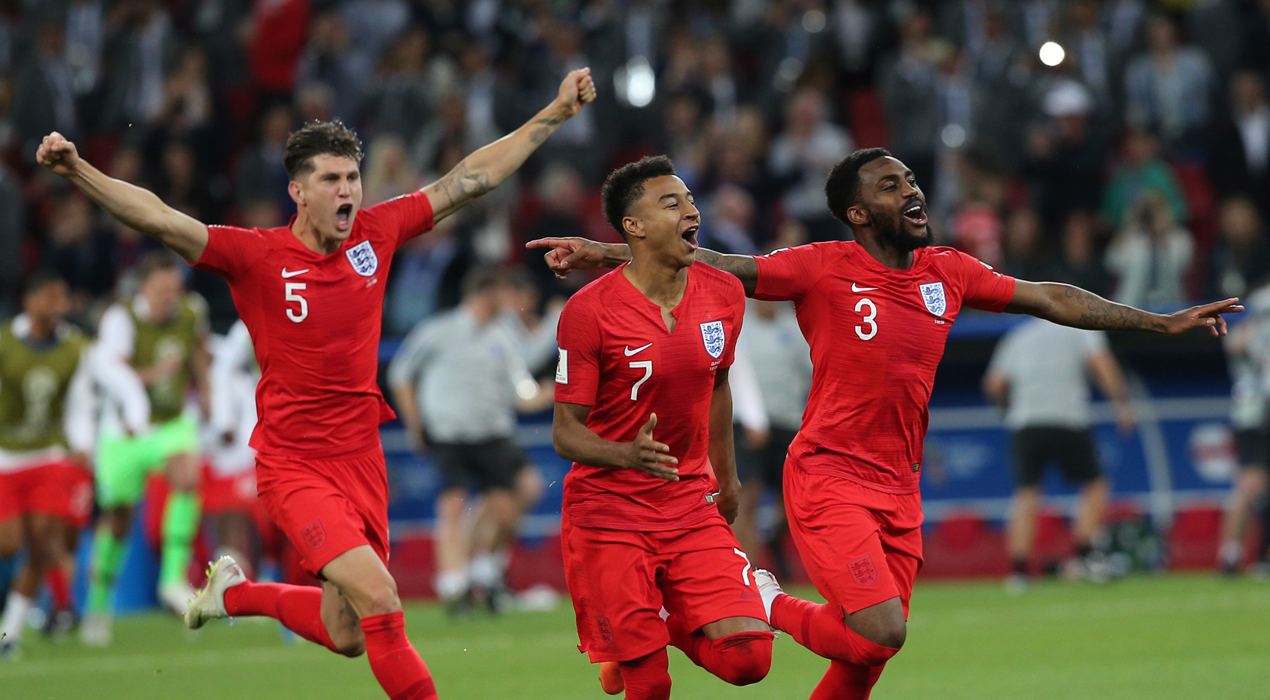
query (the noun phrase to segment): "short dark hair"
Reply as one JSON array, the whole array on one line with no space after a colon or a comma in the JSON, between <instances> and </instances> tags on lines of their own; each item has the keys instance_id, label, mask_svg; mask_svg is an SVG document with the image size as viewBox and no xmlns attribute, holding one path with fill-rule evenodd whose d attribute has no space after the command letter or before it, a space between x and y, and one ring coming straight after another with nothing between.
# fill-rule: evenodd
<instances>
[{"instance_id":1,"label":"short dark hair","mask_svg":"<svg viewBox=\"0 0 1270 700\"><path fill-rule=\"evenodd\" d=\"M142 283L149 279L153 274L163 271L180 269L177 257L172 253L165 249L152 251L144 256L137 267L137 282Z\"/></svg>"},{"instance_id":2,"label":"short dark hair","mask_svg":"<svg viewBox=\"0 0 1270 700\"><path fill-rule=\"evenodd\" d=\"M677 175L671 158L663 155L645 157L638 161L623 166L612 172L606 179L601 190L602 205L604 217L615 230L625 236L622 221L631 205L644 194L644 182L657 177Z\"/></svg>"},{"instance_id":3,"label":"short dark hair","mask_svg":"<svg viewBox=\"0 0 1270 700\"><path fill-rule=\"evenodd\" d=\"M461 283L461 297L465 300L479 294L508 284L507 278L508 272L500 267L492 265L479 265L470 269L464 276Z\"/></svg>"},{"instance_id":4,"label":"short dark hair","mask_svg":"<svg viewBox=\"0 0 1270 700\"><path fill-rule=\"evenodd\" d=\"M23 298L39 292L50 285L57 284L67 284L66 280L60 274L53 270L47 268L43 268L30 275L25 281L22 286L22 294Z\"/></svg>"},{"instance_id":5,"label":"short dark hair","mask_svg":"<svg viewBox=\"0 0 1270 700\"><path fill-rule=\"evenodd\" d=\"M861 193L859 170L865 165L880 158L892 156L890 152L883 148L867 148L854 151L843 159L832 168L825 183L825 193L829 210L834 217L849 227L852 227L847 217L847 210L860 201Z\"/></svg>"},{"instance_id":6,"label":"short dark hair","mask_svg":"<svg viewBox=\"0 0 1270 700\"><path fill-rule=\"evenodd\" d=\"M313 158L319 155L331 155L348 157L360 163L364 154L362 144L356 133L339 119L328 121L316 121L306 124L288 137L284 157L284 165L290 179L295 180L314 171Z\"/></svg>"}]
</instances>

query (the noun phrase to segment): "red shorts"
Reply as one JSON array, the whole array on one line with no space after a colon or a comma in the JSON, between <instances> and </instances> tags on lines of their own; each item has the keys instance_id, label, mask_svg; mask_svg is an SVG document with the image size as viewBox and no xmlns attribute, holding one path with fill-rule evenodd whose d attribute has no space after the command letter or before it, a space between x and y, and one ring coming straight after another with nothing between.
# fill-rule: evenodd
<instances>
[{"instance_id":1,"label":"red shorts","mask_svg":"<svg viewBox=\"0 0 1270 700\"><path fill-rule=\"evenodd\" d=\"M300 554L303 568L319 578L321 569L338 555L368 543L387 566L389 552L388 527L388 490L385 461L382 448L377 447L372 451L337 459L314 459L258 454L256 460L258 496L269 517L285 534Z\"/></svg>"},{"instance_id":2,"label":"red shorts","mask_svg":"<svg viewBox=\"0 0 1270 700\"><path fill-rule=\"evenodd\" d=\"M659 613L662 607L693 632L706 624L731 617L767 618L748 561L721 515L688 529L659 532L618 531L570 526L566 518L562 523L562 541L566 578L575 609L580 651L588 653L592 663L634 660L663 648L670 643L666 625Z\"/></svg>"},{"instance_id":3,"label":"red shorts","mask_svg":"<svg viewBox=\"0 0 1270 700\"><path fill-rule=\"evenodd\" d=\"M843 608L849 614L899 596L907 617L915 577L922 564L922 542L920 528L923 518L919 493L897 495L874 490L843 478L808 473L797 466L791 458L784 469L784 496L790 530L804 565L815 587L828 601Z\"/></svg>"},{"instance_id":4,"label":"red shorts","mask_svg":"<svg viewBox=\"0 0 1270 700\"><path fill-rule=\"evenodd\" d=\"M78 527L84 527L91 516L93 499L93 476L78 464L70 461L57 461L15 471L0 473L0 521L27 514L41 514L60 518Z\"/></svg>"},{"instance_id":5,"label":"red shorts","mask_svg":"<svg viewBox=\"0 0 1270 700\"><path fill-rule=\"evenodd\" d=\"M237 474L224 476L217 474L209 465L204 465L202 485L202 509L205 514L214 515L230 512L241 512L252 513L258 508L256 471L253 467Z\"/></svg>"}]
</instances>

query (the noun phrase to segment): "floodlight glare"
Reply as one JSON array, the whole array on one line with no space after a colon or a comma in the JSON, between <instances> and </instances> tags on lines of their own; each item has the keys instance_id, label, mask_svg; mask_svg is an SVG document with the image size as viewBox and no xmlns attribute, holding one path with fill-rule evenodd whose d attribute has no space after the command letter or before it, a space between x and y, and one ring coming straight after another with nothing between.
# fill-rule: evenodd
<instances>
[{"instance_id":1,"label":"floodlight glare","mask_svg":"<svg viewBox=\"0 0 1270 700\"><path fill-rule=\"evenodd\" d=\"M1065 50L1056 42L1050 41L1045 43L1040 47L1039 56L1041 62L1047 66L1053 67L1058 65L1065 59Z\"/></svg>"}]
</instances>

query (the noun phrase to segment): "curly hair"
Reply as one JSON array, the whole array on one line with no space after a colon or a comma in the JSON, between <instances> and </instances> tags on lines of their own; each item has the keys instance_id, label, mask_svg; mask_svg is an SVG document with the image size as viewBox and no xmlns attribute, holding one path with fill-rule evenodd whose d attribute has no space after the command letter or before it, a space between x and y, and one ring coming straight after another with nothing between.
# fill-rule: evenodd
<instances>
[{"instance_id":1,"label":"curly hair","mask_svg":"<svg viewBox=\"0 0 1270 700\"><path fill-rule=\"evenodd\" d=\"M644 195L644 182L657 177L677 175L673 163L666 155L646 157L617 169L606 178L601 190L602 205L604 217L613 228L625 237L622 221L632 204Z\"/></svg>"},{"instance_id":2,"label":"curly hair","mask_svg":"<svg viewBox=\"0 0 1270 700\"><path fill-rule=\"evenodd\" d=\"M329 121L316 121L306 124L288 137L284 157L284 165L290 179L296 180L314 171L313 158L319 155L331 155L348 157L360 163L364 154L362 144L356 133L337 119Z\"/></svg>"},{"instance_id":3,"label":"curly hair","mask_svg":"<svg viewBox=\"0 0 1270 700\"><path fill-rule=\"evenodd\" d=\"M825 183L825 192L828 208L835 218L849 227L851 226L846 213L849 208L860 201L861 191L859 172L864 165L880 158L892 156L890 152L883 148L867 148L854 151L833 167Z\"/></svg>"}]
</instances>

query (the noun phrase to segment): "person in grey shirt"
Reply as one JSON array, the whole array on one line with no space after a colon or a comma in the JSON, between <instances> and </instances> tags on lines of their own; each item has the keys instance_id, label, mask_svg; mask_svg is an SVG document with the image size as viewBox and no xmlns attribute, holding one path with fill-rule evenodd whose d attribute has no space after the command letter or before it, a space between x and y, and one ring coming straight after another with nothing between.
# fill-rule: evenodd
<instances>
[{"instance_id":1,"label":"person in grey shirt","mask_svg":"<svg viewBox=\"0 0 1270 700\"><path fill-rule=\"evenodd\" d=\"M496 542L472 542L472 530L463 523L468 491L473 483L496 523L495 533L513 533L522 510L514 492L515 480L527 458L514 439L517 409L530 410L551 400L551 392L543 392L528 372L515 336L498 319L506 292L505 272L483 267L470 271L463 281L461 306L419 325L409 334L390 365L388 378L413 450L428 451L442 476L442 486L436 504L437 593L453 612L462 612L471 601L470 591L475 582L488 594L501 587L501 573L469 572L469 552L474 560L489 554ZM485 580L474 582L472 573Z\"/></svg>"},{"instance_id":2,"label":"person in grey shirt","mask_svg":"<svg viewBox=\"0 0 1270 700\"><path fill-rule=\"evenodd\" d=\"M784 576L789 574L779 543L787 528L782 496L783 468L789 446L799 431L811 384L812 370L809 348L801 332L791 304L754 300L749 300L747 308L744 329L737 342L737 354L746 360L752 368L769 428L765 433L743 425L733 433L737 436L737 467L742 486L739 513L733 528L743 549L754 557L767 548L779 573ZM760 536L757 520L758 511L764 490L770 490L775 496L775 518L767 536Z\"/></svg>"},{"instance_id":3,"label":"person in grey shirt","mask_svg":"<svg viewBox=\"0 0 1270 700\"><path fill-rule=\"evenodd\" d=\"M1113 403L1118 425L1126 433L1133 430L1134 418L1123 376L1103 333L1076 329L1037 319L1019 325L1000 340L983 381L984 392L991 400L1006 407L1005 421L1012 434L1012 448L1017 485L1008 525L1008 546L1013 568L1006 587L1016 593L1026 588L1041 494L1040 482L1049 463L1057 460L1065 479L1081 485L1080 503L1072 529L1076 557L1069 562L1069 572L1095 580L1106 580L1106 569L1092 542L1101 529L1110 487L1099 466L1090 427L1090 378Z\"/></svg>"}]
</instances>

